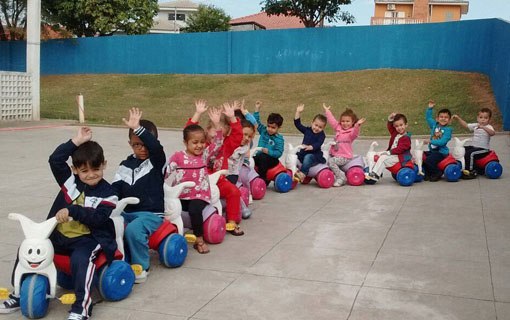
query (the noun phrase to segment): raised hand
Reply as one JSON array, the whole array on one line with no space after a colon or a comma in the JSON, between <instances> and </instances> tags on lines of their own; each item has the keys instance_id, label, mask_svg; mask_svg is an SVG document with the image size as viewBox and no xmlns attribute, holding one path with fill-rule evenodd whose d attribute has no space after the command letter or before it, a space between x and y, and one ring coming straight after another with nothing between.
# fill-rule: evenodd
<instances>
[{"instance_id":1,"label":"raised hand","mask_svg":"<svg viewBox=\"0 0 510 320\"><path fill-rule=\"evenodd\" d=\"M331 106L327 106L324 102L323 105L324 111L329 111L331 108Z\"/></svg>"},{"instance_id":2,"label":"raised hand","mask_svg":"<svg viewBox=\"0 0 510 320\"><path fill-rule=\"evenodd\" d=\"M140 125L139 123L142 116L142 111L138 108L132 107L129 111L129 119L127 120L124 118L122 119L126 126L133 130L137 129Z\"/></svg>"},{"instance_id":3,"label":"raised hand","mask_svg":"<svg viewBox=\"0 0 510 320\"><path fill-rule=\"evenodd\" d=\"M208 113L209 117L213 123L216 128L218 127L220 122L221 116L221 109L213 107L208 109Z\"/></svg>"},{"instance_id":4,"label":"raised hand","mask_svg":"<svg viewBox=\"0 0 510 320\"><path fill-rule=\"evenodd\" d=\"M357 123L358 125L362 125L366 120L366 118L362 118L358 120Z\"/></svg>"},{"instance_id":5,"label":"raised hand","mask_svg":"<svg viewBox=\"0 0 510 320\"><path fill-rule=\"evenodd\" d=\"M89 127L85 126L79 128L77 134L72 140L75 145L78 146L86 142L91 140L92 136L92 129Z\"/></svg>"},{"instance_id":6,"label":"raised hand","mask_svg":"<svg viewBox=\"0 0 510 320\"><path fill-rule=\"evenodd\" d=\"M248 109L245 108L245 102L244 98L241 102L240 109L243 114L244 115L245 115L249 112Z\"/></svg>"},{"instance_id":7,"label":"raised hand","mask_svg":"<svg viewBox=\"0 0 510 320\"><path fill-rule=\"evenodd\" d=\"M261 110L260 109L262 106L262 102L258 100L257 100L255 104L255 109L257 112Z\"/></svg>"},{"instance_id":8,"label":"raised hand","mask_svg":"<svg viewBox=\"0 0 510 320\"><path fill-rule=\"evenodd\" d=\"M196 112L200 114L202 114L206 112L208 108L207 103L207 101L203 99L200 99L195 101Z\"/></svg>"},{"instance_id":9,"label":"raised hand","mask_svg":"<svg viewBox=\"0 0 510 320\"><path fill-rule=\"evenodd\" d=\"M430 101L429 99L428 106L430 108L434 108L435 104L435 101L431 99Z\"/></svg>"},{"instance_id":10,"label":"raised hand","mask_svg":"<svg viewBox=\"0 0 510 320\"><path fill-rule=\"evenodd\" d=\"M302 113L304 110L304 104L299 104L296 109L296 113Z\"/></svg>"},{"instance_id":11,"label":"raised hand","mask_svg":"<svg viewBox=\"0 0 510 320\"><path fill-rule=\"evenodd\" d=\"M395 116L397 113L396 112L392 112L388 117L389 122L390 121L393 121Z\"/></svg>"},{"instance_id":12,"label":"raised hand","mask_svg":"<svg viewBox=\"0 0 510 320\"><path fill-rule=\"evenodd\" d=\"M232 106L235 112L235 110L240 110L241 108L241 102L237 100L234 100Z\"/></svg>"},{"instance_id":13,"label":"raised hand","mask_svg":"<svg viewBox=\"0 0 510 320\"><path fill-rule=\"evenodd\" d=\"M235 103L234 101L234 105L230 105L227 101L225 104L224 102L222 106L223 108L223 114L225 114L231 121L234 120L235 120Z\"/></svg>"}]
</instances>

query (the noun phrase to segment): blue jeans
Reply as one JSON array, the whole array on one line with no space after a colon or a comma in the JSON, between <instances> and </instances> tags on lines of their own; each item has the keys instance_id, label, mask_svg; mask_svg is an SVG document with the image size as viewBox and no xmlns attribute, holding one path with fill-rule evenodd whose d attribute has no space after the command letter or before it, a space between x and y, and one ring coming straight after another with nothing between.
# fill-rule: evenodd
<instances>
[{"instance_id":1,"label":"blue jeans","mask_svg":"<svg viewBox=\"0 0 510 320\"><path fill-rule=\"evenodd\" d=\"M425 154L426 154L426 158L423 164L423 168L425 169L425 173L429 176L439 176L443 173L438 169L438 165L445 157L446 159L446 155L441 154L440 152L432 151L426 151Z\"/></svg>"},{"instance_id":2,"label":"blue jeans","mask_svg":"<svg viewBox=\"0 0 510 320\"><path fill-rule=\"evenodd\" d=\"M122 213L122 215L127 225L125 229L124 239L126 243L126 248L127 256L130 264L140 264L145 271L150 267L150 259L148 242L149 236L157 230L163 222L163 218L154 213L145 211L140 212Z\"/></svg>"},{"instance_id":3,"label":"blue jeans","mask_svg":"<svg viewBox=\"0 0 510 320\"><path fill-rule=\"evenodd\" d=\"M308 173L311 167L312 167L319 163L316 158L314 154L306 154L303 158L302 164L300 170L300 171L306 175L308 175Z\"/></svg>"}]
</instances>

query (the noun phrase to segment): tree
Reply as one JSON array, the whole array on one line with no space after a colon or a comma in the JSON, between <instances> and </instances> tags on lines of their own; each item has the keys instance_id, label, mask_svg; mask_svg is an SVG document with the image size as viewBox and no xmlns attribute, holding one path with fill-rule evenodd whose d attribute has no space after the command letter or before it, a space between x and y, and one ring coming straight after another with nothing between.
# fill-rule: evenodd
<instances>
[{"instance_id":1,"label":"tree","mask_svg":"<svg viewBox=\"0 0 510 320\"><path fill-rule=\"evenodd\" d=\"M346 5L351 4L351 0L266 0L261 2L262 8L268 15L275 15L294 16L300 18L307 29L308 27L324 26L324 20L330 22L343 21L348 24L355 22L354 16L349 13L340 9L340 5Z\"/></svg>"},{"instance_id":2,"label":"tree","mask_svg":"<svg viewBox=\"0 0 510 320\"><path fill-rule=\"evenodd\" d=\"M26 25L26 7L27 3L26 0L0 0L0 40L4 41L7 40L20 40L24 39L25 35ZM4 30L4 24L7 27Z\"/></svg>"},{"instance_id":3,"label":"tree","mask_svg":"<svg viewBox=\"0 0 510 320\"><path fill-rule=\"evenodd\" d=\"M158 5L157 0L111 0L107 1L101 0L43 0L43 15L46 20L51 23L61 25L67 30L79 36L94 36L97 32L101 35L110 35L118 31L122 31L128 34L143 34L148 32L152 26L153 22L153 18L158 12Z\"/></svg>"},{"instance_id":4,"label":"tree","mask_svg":"<svg viewBox=\"0 0 510 320\"><path fill-rule=\"evenodd\" d=\"M182 31L187 32L209 32L228 31L230 27L229 23L231 18L221 9L217 8L212 5L199 5L198 11L190 15L186 22L187 22L188 27L182 29Z\"/></svg>"}]
</instances>

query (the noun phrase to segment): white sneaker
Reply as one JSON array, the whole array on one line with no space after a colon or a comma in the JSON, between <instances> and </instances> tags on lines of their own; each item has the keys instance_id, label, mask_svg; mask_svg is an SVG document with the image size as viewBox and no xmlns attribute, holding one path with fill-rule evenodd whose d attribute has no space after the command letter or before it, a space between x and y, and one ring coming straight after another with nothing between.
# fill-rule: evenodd
<instances>
[{"instance_id":1,"label":"white sneaker","mask_svg":"<svg viewBox=\"0 0 510 320\"><path fill-rule=\"evenodd\" d=\"M139 274L141 275L136 275L135 279L135 283L139 284L140 283L144 283L147 279L148 276L150 272L149 270L144 270Z\"/></svg>"},{"instance_id":2,"label":"white sneaker","mask_svg":"<svg viewBox=\"0 0 510 320\"><path fill-rule=\"evenodd\" d=\"M11 295L9 295L9 299L5 300L4 302L0 304L0 314L5 314L12 313L19 310L20 308L20 299L15 297Z\"/></svg>"},{"instance_id":3,"label":"white sneaker","mask_svg":"<svg viewBox=\"0 0 510 320\"><path fill-rule=\"evenodd\" d=\"M71 312L69 315L67 320L83 320L87 319L87 318L80 314L75 313Z\"/></svg>"}]
</instances>

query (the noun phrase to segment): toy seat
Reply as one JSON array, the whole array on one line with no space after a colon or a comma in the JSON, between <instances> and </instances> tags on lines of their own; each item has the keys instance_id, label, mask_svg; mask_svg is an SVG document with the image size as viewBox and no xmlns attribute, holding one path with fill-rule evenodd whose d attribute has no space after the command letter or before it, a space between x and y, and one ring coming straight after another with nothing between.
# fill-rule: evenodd
<instances>
[{"instance_id":1,"label":"toy seat","mask_svg":"<svg viewBox=\"0 0 510 320\"><path fill-rule=\"evenodd\" d=\"M492 161L496 161L499 162L499 159L495 152L492 149L485 157L475 160L475 164L477 167L484 168L488 163Z\"/></svg>"},{"instance_id":2,"label":"toy seat","mask_svg":"<svg viewBox=\"0 0 510 320\"><path fill-rule=\"evenodd\" d=\"M268 170L267 173L266 177L268 181L273 181L278 174L287 172L287 170L284 165L280 162L279 161L278 165Z\"/></svg>"},{"instance_id":3,"label":"toy seat","mask_svg":"<svg viewBox=\"0 0 510 320\"><path fill-rule=\"evenodd\" d=\"M414 164L411 162L413 161L408 161L403 167L402 164L400 162L390 167L385 168L393 174L397 175L400 169L401 169L404 167L413 169L414 172Z\"/></svg>"},{"instance_id":4,"label":"toy seat","mask_svg":"<svg viewBox=\"0 0 510 320\"><path fill-rule=\"evenodd\" d=\"M58 271L63 272L69 275L71 274L71 267L70 256L66 255L59 254L55 254L53 260L56 267ZM100 269L107 261L105 254L102 252L100 252L94 263L96 265L96 269ZM116 250L114 257L115 260L122 260L124 255L118 250Z\"/></svg>"},{"instance_id":5,"label":"toy seat","mask_svg":"<svg viewBox=\"0 0 510 320\"><path fill-rule=\"evenodd\" d=\"M168 221L169 220L164 219L162 224L161 225L149 238L149 248L154 250L158 250L158 248L161 242L162 241L169 235L173 233L178 233L177 227Z\"/></svg>"},{"instance_id":6,"label":"toy seat","mask_svg":"<svg viewBox=\"0 0 510 320\"><path fill-rule=\"evenodd\" d=\"M457 162L455 158L450 154L448 156L441 161L440 161L438 165L438 169L442 171L446 171L445 170L447 166L452 164L457 165Z\"/></svg>"}]
</instances>

